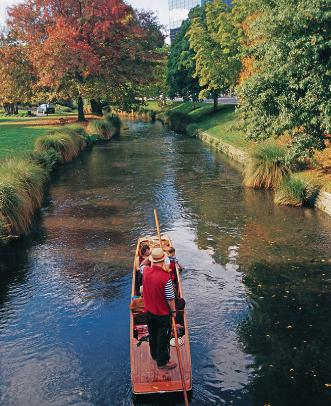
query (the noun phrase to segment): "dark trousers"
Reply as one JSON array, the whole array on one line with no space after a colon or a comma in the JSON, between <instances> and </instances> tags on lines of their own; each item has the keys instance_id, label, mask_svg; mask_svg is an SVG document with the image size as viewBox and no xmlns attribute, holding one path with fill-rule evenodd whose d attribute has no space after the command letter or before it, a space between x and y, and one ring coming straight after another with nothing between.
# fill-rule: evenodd
<instances>
[{"instance_id":1,"label":"dark trousers","mask_svg":"<svg viewBox=\"0 0 331 406\"><path fill-rule=\"evenodd\" d=\"M151 357L156 361L158 366L163 366L169 361L170 357L170 347L171 325L171 320L170 315L166 316L160 316L154 315L148 312L147 315L147 320L149 335L149 341Z\"/></svg>"}]
</instances>

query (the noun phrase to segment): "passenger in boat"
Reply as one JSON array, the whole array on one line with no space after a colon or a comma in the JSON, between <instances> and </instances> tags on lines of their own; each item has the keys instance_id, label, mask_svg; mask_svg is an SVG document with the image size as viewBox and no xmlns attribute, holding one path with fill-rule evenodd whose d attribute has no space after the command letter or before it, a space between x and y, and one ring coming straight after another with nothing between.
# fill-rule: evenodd
<instances>
[{"instance_id":1,"label":"passenger in boat","mask_svg":"<svg viewBox=\"0 0 331 406\"><path fill-rule=\"evenodd\" d=\"M142 264L144 262L148 262L143 265L150 264L149 257L151 253L150 247L147 245L143 245L141 248L139 258L138 256L138 261L137 268L139 268Z\"/></svg>"},{"instance_id":2,"label":"passenger in boat","mask_svg":"<svg viewBox=\"0 0 331 406\"><path fill-rule=\"evenodd\" d=\"M178 365L174 362L170 361L171 316L176 317L175 298L175 294L172 281L168 272L164 270L165 265L164 263L166 256L161 248L153 248L151 255L152 266L146 266L143 273L143 286L145 310L147 313L147 320L149 335L150 355L157 363L158 368L167 370L175 368Z\"/></svg>"},{"instance_id":3,"label":"passenger in boat","mask_svg":"<svg viewBox=\"0 0 331 406\"><path fill-rule=\"evenodd\" d=\"M181 273L182 268L179 263L176 257L176 251L174 247L170 247L168 250L168 256L165 261L166 268L167 268L170 274L171 278L175 285L179 284L177 278L176 265Z\"/></svg>"},{"instance_id":4,"label":"passenger in boat","mask_svg":"<svg viewBox=\"0 0 331 406\"><path fill-rule=\"evenodd\" d=\"M150 265L150 261L149 258L151 251L149 246L144 244L141 248L140 255L137 257L136 266L137 271L136 276L136 287L137 293L139 292L142 285L142 276L144 268L146 265Z\"/></svg>"}]
</instances>

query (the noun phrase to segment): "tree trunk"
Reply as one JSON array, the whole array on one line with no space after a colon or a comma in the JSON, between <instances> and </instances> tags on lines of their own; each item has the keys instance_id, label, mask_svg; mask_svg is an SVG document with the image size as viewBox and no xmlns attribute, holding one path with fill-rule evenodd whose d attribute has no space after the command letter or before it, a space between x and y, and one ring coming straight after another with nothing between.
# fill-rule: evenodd
<instances>
[{"instance_id":1,"label":"tree trunk","mask_svg":"<svg viewBox=\"0 0 331 406\"><path fill-rule=\"evenodd\" d=\"M102 115L103 113L102 109L102 105L98 100L92 99L90 101L91 108L91 112L94 114L98 115Z\"/></svg>"},{"instance_id":2,"label":"tree trunk","mask_svg":"<svg viewBox=\"0 0 331 406\"><path fill-rule=\"evenodd\" d=\"M10 115L18 114L18 103L7 103L5 104L4 105L4 109L7 114Z\"/></svg>"},{"instance_id":3,"label":"tree trunk","mask_svg":"<svg viewBox=\"0 0 331 406\"><path fill-rule=\"evenodd\" d=\"M78 98L78 120L79 122L83 122L86 121L84 111L84 104L83 99L80 95Z\"/></svg>"},{"instance_id":4,"label":"tree trunk","mask_svg":"<svg viewBox=\"0 0 331 406\"><path fill-rule=\"evenodd\" d=\"M213 96L213 110L216 111L217 111L218 105L218 93L214 93Z\"/></svg>"}]
</instances>

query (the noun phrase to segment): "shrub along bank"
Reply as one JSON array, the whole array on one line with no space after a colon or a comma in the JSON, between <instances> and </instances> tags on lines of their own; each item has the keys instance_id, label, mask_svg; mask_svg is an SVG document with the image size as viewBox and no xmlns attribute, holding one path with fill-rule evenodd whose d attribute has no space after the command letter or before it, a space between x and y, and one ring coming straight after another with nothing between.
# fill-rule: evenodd
<instances>
[{"instance_id":1,"label":"shrub along bank","mask_svg":"<svg viewBox=\"0 0 331 406\"><path fill-rule=\"evenodd\" d=\"M98 119L90 121L87 128L87 132L93 136L97 136L101 140L108 140L114 135L119 134L121 127L121 122L118 116L115 116L110 114L105 116L103 120Z\"/></svg>"},{"instance_id":2,"label":"shrub along bank","mask_svg":"<svg viewBox=\"0 0 331 406\"><path fill-rule=\"evenodd\" d=\"M35 212L41 207L44 194L44 186L50 174L57 165L72 161L88 146L100 140L110 139L112 135L120 131L120 121L117 117L111 116L101 120L96 120L88 125L88 133L82 125L65 126L57 129L53 129L46 134L36 138L34 150L29 157L21 158L8 158L1 162L0 167L0 244L22 236L28 232L32 224Z\"/></svg>"},{"instance_id":3,"label":"shrub along bank","mask_svg":"<svg viewBox=\"0 0 331 406\"><path fill-rule=\"evenodd\" d=\"M157 112L157 103L152 103L152 107L146 106L139 106L134 109L130 111L119 111L121 110L116 111L116 113L119 117L123 118L127 118L131 120L138 120L155 121L156 116Z\"/></svg>"},{"instance_id":4,"label":"shrub along bank","mask_svg":"<svg viewBox=\"0 0 331 406\"><path fill-rule=\"evenodd\" d=\"M285 164L286 149L282 147L269 142L269 143L260 144L251 154L250 159L244 169L244 184L249 187L252 187L256 189L276 189L281 183L284 177L289 174L290 170L289 166Z\"/></svg>"},{"instance_id":5,"label":"shrub along bank","mask_svg":"<svg viewBox=\"0 0 331 406\"><path fill-rule=\"evenodd\" d=\"M289 205L295 207L300 207L305 206L310 207L314 207L317 197L318 199L319 190L317 186L311 185L305 181L299 178L294 175L290 175L285 177L275 192L275 203L281 205Z\"/></svg>"},{"instance_id":6,"label":"shrub along bank","mask_svg":"<svg viewBox=\"0 0 331 406\"><path fill-rule=\"evenodd\" d=\"M275 203L280 205L299 206L314 206L320 190L331 191L331 185L330 178L322 170L314 169L298 171L299 166L297 162L287 163L286 158L286 147L281 139L259 143L247 140L244 135L237 118L234 106L221 106L217 112L213 112L213 107L205 103L179 102L173 102L162 108L158 106L155 110L157 119L159 119L173 130L178 132L182 132L192 136L197 136L227 153L232 157L237 154L238 161L244 163L243 169L244 175L244 184L250 187L271 189L275 191ZM330 154L330 148L326 148L324 155ZM155 108L155 104L150 103L148 107ZM320 165L324 164L320 160Z\"/></svg>"}]
</instances>

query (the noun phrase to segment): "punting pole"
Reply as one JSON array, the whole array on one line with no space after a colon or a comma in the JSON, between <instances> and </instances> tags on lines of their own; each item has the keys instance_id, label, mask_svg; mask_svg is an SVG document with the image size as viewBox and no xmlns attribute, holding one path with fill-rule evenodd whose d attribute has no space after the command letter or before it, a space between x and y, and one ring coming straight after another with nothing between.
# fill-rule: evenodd
<instances>
[{"instance_id":1,"label":"punting pole","mask_svg":"<svg viewBox=\"0 0 331 406\"><path fill-rule=\"evenodd\" d=\"M182 362L181 357L178 340L178 336L176 326L176 322L174 317L172 317L172 322L175 340L177 355L181 378L183 391L184 396L185 406L189 405L186 387L185 378L183 370ZM158 236L160 244L161 249L162 247L162 242L159 223L158 218L157 210L155 208L154 210L154 214L157 231Z\"/></svg>"},{"instance_id":2,"label":"punting pole","mask_svg":"<svg viewBox=\"0 0 331 406\"><path fill-rule=\"evenodd\" d=\"M159 223L158 218L157 210L154 207L154 214L157 231L158 237L159 238L160 248L162 248L162 241L161 236Z\"/></svg>"},{"instance_id":3,"label":"punting pole","mask_svg":"<svg viewBox=\"0 0 331 406\"><path fill-rule=\"evenodd\" d=\"M175 340L177 355L179 366L181 379L182 383L183 391L184 396L185 406L188 406L189 405L186 387L185 378L182 363L179 346L178 340L178 336L177 331L175 317L172 317L172 322Z\"/></svg>"}]
</instances>

